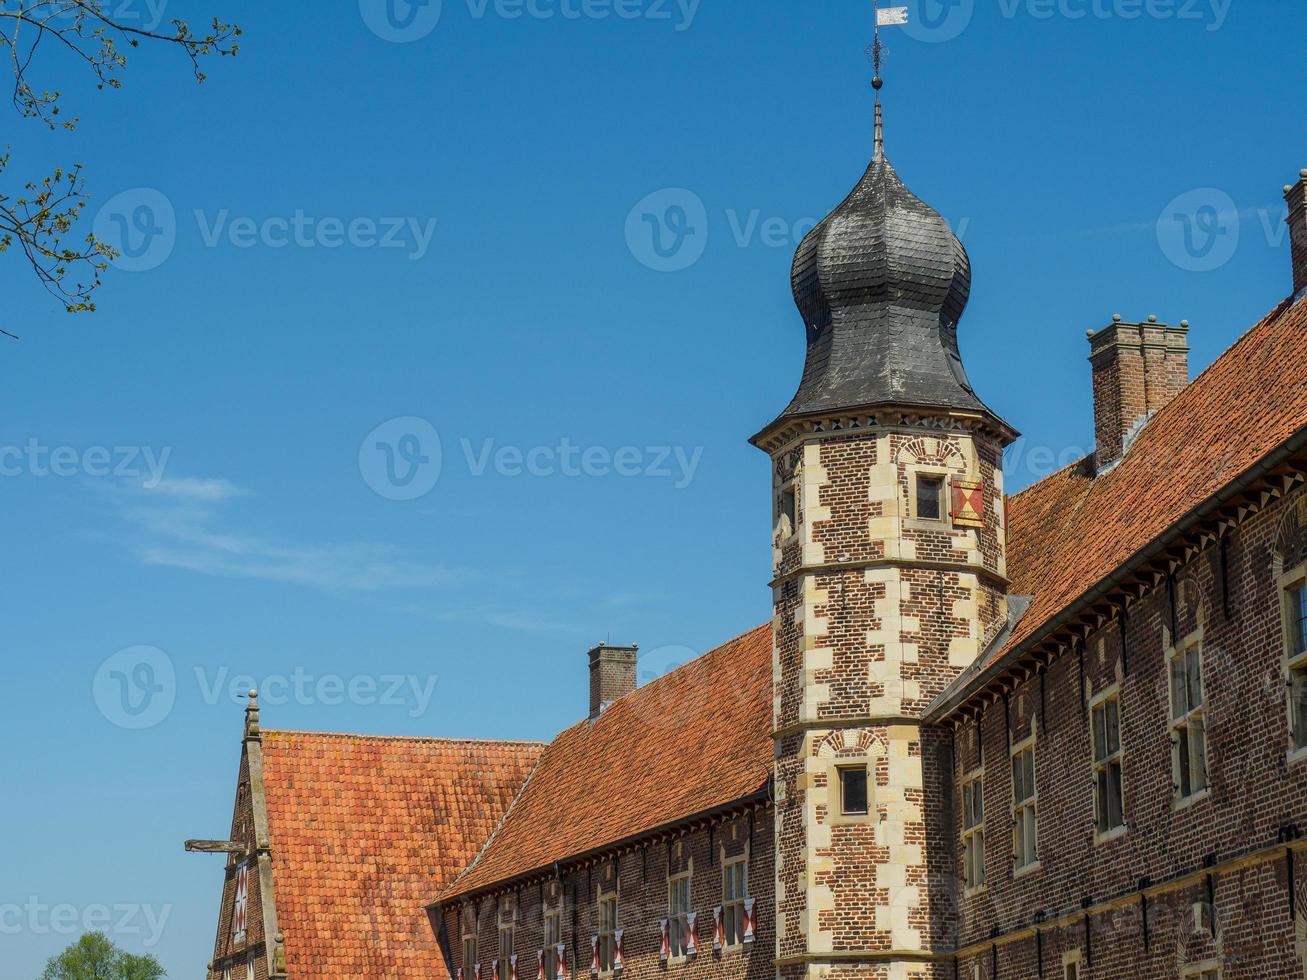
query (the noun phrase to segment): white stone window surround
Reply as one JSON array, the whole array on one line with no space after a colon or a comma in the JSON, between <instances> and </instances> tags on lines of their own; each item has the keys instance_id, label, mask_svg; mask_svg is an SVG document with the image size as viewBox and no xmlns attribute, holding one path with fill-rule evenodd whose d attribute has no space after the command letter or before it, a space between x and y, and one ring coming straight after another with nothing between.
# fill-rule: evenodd
<instances>
[{"instance_id":1,"label":"white stone window surround","mask_svg":"<svg viewBox=\"0 0 1307 980\"><path fill-rule=\"evenodd\" d=\"M1168 704L1169 734L1172 745L1172 769L1174 809L1184 809L1209 798L1211 794L1208 761L1207 724L1208 712L1204 657L1203 628L1199 627L1166 653L1169 700Z\"/></svg>"},{"instance_id":2,"label":"white stone window surround","mask_svg":"<svg viewBox=\"0 0 1307 980\"><path fill-rule=\"evenodd\" d=\"M1038 805L1036 749L1037 745L1037 721L1032 717L1030 735L1010 746L1010 771L1012 775L1012 802L1014 877L1021 877L1038 871L1040 867L1038 855Z\"/></svg>"},{"instance_id":3,"label":"white stone window surround","mask_svg":"<svg viewBox=\"0 0 1307 980\"><path fill-rule=\"evenodd\" d=\"M1222 973L1221 964L1218 960L1210 960L1202 963L1190 965L1185 967L1182 974L1182 980L1221 980Z\"/></svg>"},{"instance_id":4,"label":"white stone window surround","mask_svg":"<svg viewBox=\"0 0 1307 980\"><path fill-rule=\"evenodd\" d=\"M1125 796L1124 761L1125 749L1122 724L1121 705L1121 685L1118 681L1093 697L1089 704L1090 722L1091 756L1093 764L1094 788L1095 845L1107 844L1129 832L1129 822L1126 816L1128 809ZM1100 825L1100 796L1103 780L1112 780L1113 765L1115 768L1121 824L1103 829ZM1099 745L1098 712L1105 711L1112 701L1116 706L1116 740L1114 752L1111 745L1103 746Z\"/></svg>"},{"instance_id":5,"label":"white stone window surround","mask_svg":"<svg viewBox=\"0 0 1307 980\"><path fill-rule=\"evenodd\" d=\"M1300 625L1302 590L1307 590L1307 563L1285 572L1280 576L1279 585L1281 599L1284 655L1282 661L1286 691L1286 708L1289 741L1286 759L1291 763L1307 762L1307 717L1307 711L1302 710L1302 699L1307 698L1307 636Z\"/></svg>"},{"instance_id":6,"label":"white stone window surround","mask_svg":"<svg viewBox=\"0 0 1307 980\"><path fill-rule=\"evenodd\" d=\"M963 802L962 837L965 895L969 897L985 892L987 885L985 839L984 782L985 770L982 765L965 774L962 780L961 798Z\"/></svg>"},{"instance_id":7,"label":"white stone window surround","mask_svg":"<svg viewBox=\"0 0 1307 980\"><path fill-rule=\"evenodd\" d=\"M910 463L905 466L905 474L907 481L908 506L907 510L908 520L905 526L929 530L952 529L951 501L951 490L952 480L958 475L955 471L939 465L932 464ZM940 481L940 514L938 518L924 517L918 513L920 482L924 478Z\"/></svg>"},{"instance_id":8,"label":"white stone window surround","mask_svg":"<svg viewBox=\"0 0 1307 980\"><path fill-rule=\"evenodd\" d=\"M668 877L668 933L669 951L668 964L683 963L687 958L685 946L688 927L688 913L692 911L693 857L690 857L685 869Z\"/></svg>"}]
</instances>

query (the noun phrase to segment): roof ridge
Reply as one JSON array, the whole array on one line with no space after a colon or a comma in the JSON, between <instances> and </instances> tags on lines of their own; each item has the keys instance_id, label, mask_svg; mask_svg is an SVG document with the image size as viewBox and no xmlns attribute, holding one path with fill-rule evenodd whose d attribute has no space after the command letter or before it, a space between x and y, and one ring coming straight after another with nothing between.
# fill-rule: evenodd
<instances>
[{"instance_id":1,"label":"roof ridge","mask_svg":"<svg viewBox=\"0 0 1307 980\"><path fill-rule=\"evenodd\" d=\"M462 746L510 747L514 746L538 748L550 744L544 741L468 738L413 736L396 736L280 729L263 729L262 736L301 736L347 740L377 741Z\"/></svg>"}]
</instances>

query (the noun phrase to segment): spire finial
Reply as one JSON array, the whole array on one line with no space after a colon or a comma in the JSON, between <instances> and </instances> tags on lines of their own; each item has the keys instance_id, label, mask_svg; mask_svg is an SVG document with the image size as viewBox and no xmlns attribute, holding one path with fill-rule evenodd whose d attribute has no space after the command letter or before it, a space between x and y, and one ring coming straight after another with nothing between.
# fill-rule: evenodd
<instances>
[{"instance_id":1,"label":"spire finial","mask_svg":"<svg viewBox=\"0 0 1307 980\"><path fill-rule=\"evenodd\" d=\"M884 146L883 112L880 93L884 83L881 72L885 48L881 40L880 31L882 16L879 0L873 0L874 16L874 39L870 51L873 68L872 86L875 91L874 130L874 148L876 157L883 156Z\"/></svg>"}]
</instances>

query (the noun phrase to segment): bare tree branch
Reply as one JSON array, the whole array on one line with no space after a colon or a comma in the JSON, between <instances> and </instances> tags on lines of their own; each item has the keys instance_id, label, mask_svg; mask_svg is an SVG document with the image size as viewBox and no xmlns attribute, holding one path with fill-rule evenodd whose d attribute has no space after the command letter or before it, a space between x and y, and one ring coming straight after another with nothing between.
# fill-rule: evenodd
<instances>
[{"instance_id":1,"label":"bare tree branch","mask_svg":"<svg viewBox=\"0 0 1307 980\"><path fill-rule=\"evenodd\" d=\"M108 13L104 0L0 0L0 55L6 51L13 77L12 102L20 117L39 120L52 129L75 130L79 118L63 116L60 89L38 89L32 75L39 51L47 58L63 51L81 71L89 72L99 89L123 87L120 75L128 63L121 47L135 48L145 41L174 46L185 52L197 83L206 81L200 59L210 56L235 56L241 28L214 18L205 32L196 35L184 20L171 19L171 31L139 26ZM70 241L73 230L89 200L80 163L24 184L20 193L6 193L0 185L0 252L20 252L30 264L40 284L72 313L95 311L91 296L101 283L101 273L117 253L90 233L81 241ZM10 147L0 157L0 178L10 165Z\"/></svg>"}]
</instances>

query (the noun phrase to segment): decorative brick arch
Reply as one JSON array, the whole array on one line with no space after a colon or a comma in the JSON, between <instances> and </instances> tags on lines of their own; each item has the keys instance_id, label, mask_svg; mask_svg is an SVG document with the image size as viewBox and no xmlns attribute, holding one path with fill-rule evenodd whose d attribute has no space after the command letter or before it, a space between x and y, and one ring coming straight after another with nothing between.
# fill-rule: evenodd
<instances>
[{"instance_id":1,"label":"decorative brick arch","mask_svg":"<svg viewBox=\"0 0 1307 980\"><path fill-rule=\"evenodd\" d=\"M1278 579L1284 572L1307 562L1307 491L1301 488L1288 496L1284 511L1280 518L1274 538L1272 561L1274 577Z\"/></svg>"},{"instance_id":2,"label":"decorative brick arch","mask_svg":"<svg viewBox=\"0 0 1307 980\"><path fill-rule=\"evenodd\" d=\"M955 440L918 437L910 440L900 446L895 461L901 465L931 465L963 470L967 467L967 460L959 443ZM936 449L932 453L927 442L936 442Z\"/></svg>"}]
</instances>

